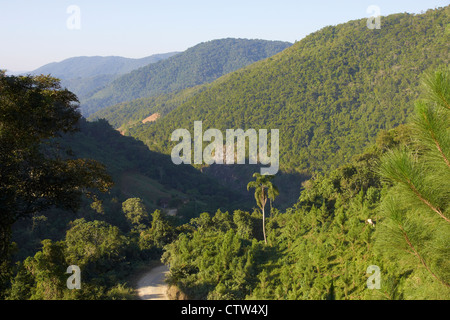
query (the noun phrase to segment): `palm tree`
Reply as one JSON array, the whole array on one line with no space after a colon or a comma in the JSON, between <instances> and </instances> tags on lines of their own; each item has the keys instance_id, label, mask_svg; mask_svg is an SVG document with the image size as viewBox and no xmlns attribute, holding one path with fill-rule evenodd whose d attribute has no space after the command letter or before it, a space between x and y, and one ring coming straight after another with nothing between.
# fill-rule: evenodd
<instances>
[{"instance_id":1,"label":"palm tree","mask_svg":"<svg viewBox=\"0 0 450 320\"><path fill-rule=\"evenodd\" d=\"M263 233L265 244L267 244L267 241L265 231L265 206L269 198L271 203L279 193L277 187L273 185L271 181L274 177L273 175L262 175L258 173L254 173L253 177L257 179L254 181L250 181L247 185L247 191L251 188L255 188L255 199L258 206L262 211L263 221Z\"/></svg>"}]
</instances>

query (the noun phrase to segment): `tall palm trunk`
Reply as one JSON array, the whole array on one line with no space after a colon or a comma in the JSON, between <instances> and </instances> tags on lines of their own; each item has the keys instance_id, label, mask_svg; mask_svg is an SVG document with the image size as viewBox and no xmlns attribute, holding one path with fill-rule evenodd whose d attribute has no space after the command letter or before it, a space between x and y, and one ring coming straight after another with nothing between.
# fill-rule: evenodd
<instances>
[{"instance_id":1,"label":"tall palm trunk","mask_svg":"<svg viewBox=\"0 0 450 320\"><path fill-rule=\"evenodd\" d=\"M258 173L254 173L253 176L257 181L250 181L247 185L247 191L251 188L255 188L255 199L258 207L261 209L263 217L263 222L262 226L264 239L265 244L267 245L267 241L265 227L265 206L268 199L272 202L279 193L277 188L269 181L274 178L274 176L262 175ZM272 205L270 202L270 206L272 210Z\"/></svg>"},{"instance_id":2,"label":"tall palm trunk","mask_svg":"<svg viewBox=\"0 0 450 320\"><path fill-rule=\"evenodd\" d=\"M265 229L265 205L267 201L267 200L266 196L265 198L264 187L262 187L262 199L261 203L262 207L263 223L263 227L262 225L264 240L265 244L267 244L266 234Z\"/></svg>"},{"instance_id":3,"label":"tall palm trunk","mask_svg":"<svg viewBox=\"0 0 450 320\"><path fill-rule=\"evenodd\" d=\"M265 216L264 207L262 211L263 217L263 232L265 244L267 244L265 229Z\"/></svg>"}]
</instances>

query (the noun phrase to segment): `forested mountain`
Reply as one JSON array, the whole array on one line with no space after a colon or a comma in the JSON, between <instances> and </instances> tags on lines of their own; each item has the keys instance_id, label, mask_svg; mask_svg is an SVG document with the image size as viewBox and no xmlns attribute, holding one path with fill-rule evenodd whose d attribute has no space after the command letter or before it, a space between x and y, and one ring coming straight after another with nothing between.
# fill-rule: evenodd
<instances>
[{"instance_id":1,"label":"forested mountain","mask_svg":"<svg viewBox=\"0 0 450 320\"><path fill-rule=\"evenodd\" d=\"M397 14L383 17L383 27L379 29L368 29L364 19L324 28L308 36L277 55L222 77L211 84L205 85L199 93L170 107L172 111L162 119L153 123L139 124L129 130L130 134L145 142L151 149L169 153L175 143L170 142L171 133L177 128L185 128L193 132L193 121L203 121L203 129L216 128L222 131L231 128L280 129L280 168L286 171L310 172L335 168L349 161L352 155L361 151L374 141L376 134L382 129L390 129L406 121L412 109L412 102L416 97L419 80L424 72L440 65L448 64L449 41L447 24L450 8L446 7L418 15L408 14ZM157 108L158 101L148 109ZM163 103L170 105L170 100Z\"/></svg>"},{"instance_id":2,"label":"forested mountain","mask_svg":"<svg viewBox=\"0 0 450 320\"><path fill-rule=\"evenodd\" d=\"M77 57L69 58L59 62L55 62L47 64L35 70L29 73L35 75L44 74L49 74L61 80L62 85L66 87L77 95L79 99L83 99L87 95L109 83L121 75L152 63L155 63L161 60L166 59L178 53L179 52L170 52L172 53L157 54L138 59L120 57L116 56L111 56L103 57L99 56L85 57Z\"/></svg>"},{"instance_id":3,"label":"forested mountain","mask_svg":"<svg viewBox=\"0 0 450 320\"><path fill-rule=\"evenodd\" d=\"M13 299L133 299L133 291L124 281L136 265L162 256L162 261L170 266L169 281L172 293L192 299L294 299L307 300L332 299L345 300L380 299L448 299L450 295L448 256L449 252L449 218L450 148L449 133L450 71L447 66L427 75L411 121L392 130L379 132L375 144L338 169L317 174L304 184L305 188L294 207L281 211L272 203L279 194L266 190L271 203L265 231L261 212L257 208L253 212L244 210L204 212L181 226L157 210L150 216L145 204L140 198L130 198L120 203L118 198L101 198L83 207L71 216L61 209L39 211L15 224L14 247L31 255L12 267L2 263L2 298ZM125 169L149 168L143 174L159 178L152 171L154 166L165 172L170 163L159 159L150 166L139 167L141 163L152 161L153 156L145 157L146 148L140 143L119 135L104 121L89 123L82 121L79 136L65 137L46 146L72 147L106 163L112 175ZM70 290L66 284L67 276L65 266L75 264L84 270L82 290ZM122 150L117 159L107 159L109 148ZM219 191L212 185L205 186L215 194ZM67 184L66 179L54 181L56 185ZM255 200L262 194L255 190ZM8 166L4 173L10 173L12 167ZM267 234L267 243L263 239L263 234ZM3 158L12 158L9 153ZM183 174L178 170L182 182Z\"/></svg>"},{"instance_id":4,"label":"forested mountain","mask_svg":"<svg viewBox=\"0 0 450 320\"><path fill-rule=\"evenodd\" d=\"M81 101L83 115L87 116L107 106L139 98L154 96L160 94L172 92L213 81L223 75L275 54L289 47L291 43L276 41L254 40L228 38L201 43L181 53L166 60L140 68L120 77L105 88L97 92L87 99Z\"/></svg>"}]
</instances>

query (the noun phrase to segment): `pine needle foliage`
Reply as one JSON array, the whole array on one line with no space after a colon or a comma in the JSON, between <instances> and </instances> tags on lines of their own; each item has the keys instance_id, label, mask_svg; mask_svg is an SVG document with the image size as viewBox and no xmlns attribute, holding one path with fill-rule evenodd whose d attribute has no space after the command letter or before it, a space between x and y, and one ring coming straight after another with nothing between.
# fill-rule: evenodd
<instances>
[{"instance_id":1,"label":"pine needle foliage","mask_svg":"<svg viewBox=\"0 0 450 320\"><path fill-rule=\"evenodd\" d=\"M416 103L415 115L411 127L411 143L398 149L387 152L380 162L379 173L386 180L394 185L382 203L380 208L385 218L378 231L376 247L381 253L392 258L405 268L413 272L405 284L406 292L410 292L412 298L434 297L441 299L450 298L450 167L449 163L450 149L450 70L446 67L426 76L423 80L425 97Z\"/></svg>"}]
</instances>

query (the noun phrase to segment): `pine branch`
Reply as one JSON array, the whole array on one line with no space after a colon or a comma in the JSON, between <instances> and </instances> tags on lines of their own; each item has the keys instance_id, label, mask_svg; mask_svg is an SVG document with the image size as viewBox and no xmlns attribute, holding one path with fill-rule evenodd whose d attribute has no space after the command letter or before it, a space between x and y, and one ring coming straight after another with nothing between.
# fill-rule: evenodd
<instances>
[{"instance_id":1,"label":"pine branch","mask_svg":"<svg viewBox=\"0 0 450 320\"><path fill-rule=\"evenodd\" d=\"M450 287L450 285L447 283L441 280L437 275L433 273L426 263L424 259L418 252L410 240L406 232L401 225L398 225L400 230L402 231L402 234L409 247L411 248L412 252L412 254L418 258L422 264L431 275L442 284L446 286L446 287Z\"/></svg>"},{"instance_id":2,"label":"pine branch","mask_svg":"<svg viewBox=\"0 0 450 320\"><path fill-rule=\"evenodd\" d=\"M450 168L450 162L449 160L444 153L440 144L437 138L436 137L435 132L430 128L433 128L433 126L428 117L426 113L427 112L422 112L422 118L426 123L426 129L428 132L431 138L434 142L439 152L447 166L448 167Z\"/></svg>"},{"instance_id":3,"label":"pine branch","mask_svg":"<svg viewBox=\"0 0 450 320\"><path fill-rule=\"evenodd\" d=\"M436 145L439 152L443 158L448 168L450 168L450 162L448 158L447 158L443 152L441 147L439 143L435 137L433 132L432 136L433 141L434 140Z\"/></svg>"},{"instance_id":4,"label":"pine branch","mask_svg":"<svg viewBox=\"0 0 450 320\"><path fill-rule=\"evenodd\" d=\"M450 222L450 219L445 216L439 209L432 204L424 197L422 195L416 188L409 178L406 178L407 183L410 188L419 199L421 201L425 204L431 209L435 212L441 217L448 222Z\"/></svg>"}]
</instances>

